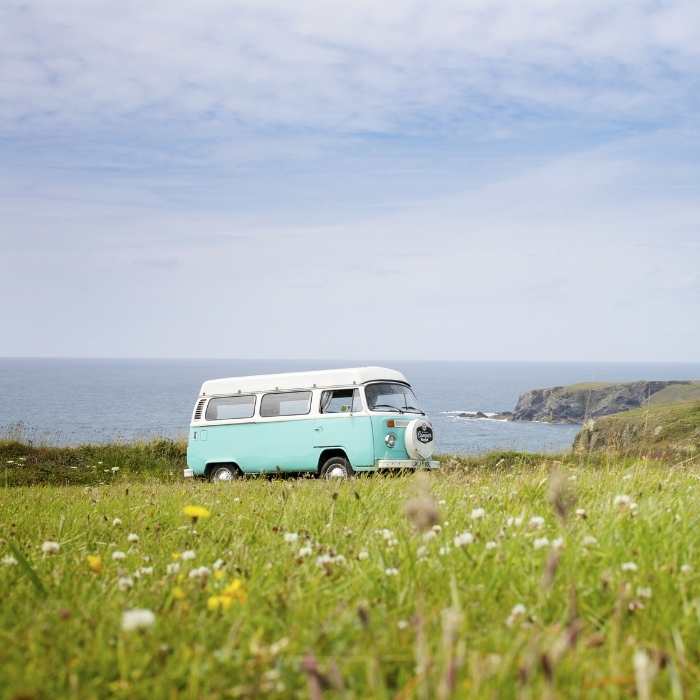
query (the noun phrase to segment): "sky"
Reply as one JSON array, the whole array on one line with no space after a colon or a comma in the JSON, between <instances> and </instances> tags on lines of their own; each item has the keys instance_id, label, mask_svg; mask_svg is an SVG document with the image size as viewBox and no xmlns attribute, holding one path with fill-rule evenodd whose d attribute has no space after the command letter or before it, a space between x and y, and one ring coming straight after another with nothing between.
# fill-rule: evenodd
<instances>
[{"instance_id":1,"label":"sky","mask_svg":"<svg viewBox=\"0 0 700 700\"><path fill-rule=\"evenodd\" d=\"M0 7L0 315L1 356L297 358L578 361L700 361L700 4L695 0L527 0L344 1L195 0L190 1L4 0Z\"/></svg>"}]
</instances>

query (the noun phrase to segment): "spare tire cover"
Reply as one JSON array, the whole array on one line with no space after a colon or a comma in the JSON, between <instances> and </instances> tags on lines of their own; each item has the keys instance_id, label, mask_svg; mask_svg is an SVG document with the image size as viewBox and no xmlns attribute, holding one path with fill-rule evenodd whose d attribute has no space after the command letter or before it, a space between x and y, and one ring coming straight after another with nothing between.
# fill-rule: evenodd
<instances>
[{"instance_id":1,"label":"spare tire cover","mask_svg":"<svg viewBox=\"0 0 700 700\"><path fill-rule=\"evenodd\" d=\"M433 431L430 422L424 419L413 419L408 425L405 430L405 445L407 453L412 459L421 460L429 459L433 455L434 449Z\"/></svg>"}]
</instances>

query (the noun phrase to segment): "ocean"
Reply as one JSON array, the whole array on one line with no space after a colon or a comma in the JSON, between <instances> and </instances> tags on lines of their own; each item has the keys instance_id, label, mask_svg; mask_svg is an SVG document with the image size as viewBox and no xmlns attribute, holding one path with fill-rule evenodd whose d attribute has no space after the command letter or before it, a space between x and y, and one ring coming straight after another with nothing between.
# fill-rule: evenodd
<instances>
[{"instance_id":1,"label":"ocean","mask_svg":"<svg viewBox=\"0 0 700 700\"><path fill-rule=\"evenodd\" d=\"M402 370L411 382L424 409L432 419L439 452L478 454L493 450L515 450L555 452L569 448L578 426L507 422L488 419L465 419L458 416L461 411L495 412L513 409L519 394L529 389L586 381L629 381L643 379L700 379L700 364L600 363L407 362L374 359L366 361L236 360L16 359L0 359L0 434L20 436L38 443L69 445L92 442L126 441L156 437L185 437L193 406L202 381L211 378L251 374L332 368L368 364L386 366Z\"/></svg>"}]
</instances>

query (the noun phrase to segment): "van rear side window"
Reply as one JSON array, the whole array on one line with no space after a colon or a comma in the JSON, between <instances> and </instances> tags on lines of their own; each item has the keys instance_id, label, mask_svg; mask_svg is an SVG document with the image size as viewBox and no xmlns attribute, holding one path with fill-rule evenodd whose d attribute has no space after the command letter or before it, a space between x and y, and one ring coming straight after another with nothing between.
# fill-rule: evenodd
<instances>
[{"instance_id":1,"label":"van rear side window","mask_svg":"<svg viewBox=\"0 0 700 700\"><path fill-rule=\"evenodd\" d=\"M254 414L256 397L253 395L248 396L241 396L214 398L210 399L206 409L205 420L225 420L232 419L251 418Z\"/></svg>"},{"instance_id":2,"label":"van rear side window","mask_svg":"<svg viewBox=\"0 0 700 700\"><path fill-rule=\"evenodd\" d=\"M290 392L266 394L262 397L260 409L260 417L276 417L283 416L304 415L309 413L311 404L312 391L299 391L297 392Z\"/></svg>"}]
</instances>

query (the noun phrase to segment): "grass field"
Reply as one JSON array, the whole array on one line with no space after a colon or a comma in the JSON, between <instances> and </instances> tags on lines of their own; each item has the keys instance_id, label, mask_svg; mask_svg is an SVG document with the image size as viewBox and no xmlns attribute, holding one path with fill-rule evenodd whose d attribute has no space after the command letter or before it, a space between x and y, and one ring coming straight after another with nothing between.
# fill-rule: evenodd
<instances>
[{"instance_id":1,"label":"grass field","mask_svg":"<svg viewBox=\"0 0 700 700\"><path fill-rule=\"evenodd\" d=\"M112 483L96 486L39 486L0 488L0 694L6 698L108 697L127 698L309 697L313 698L582 697L697 697L700 684L700 564L698 471L693 465L623 460L592 463L500 459L498 467L448 460L444 472L403 477L370 477L342 483L311 480L255 479L227 484L132 482L118 474ZM211 515L195 522L183 508L201 506Z\"/></svg>"}]
</instances>

